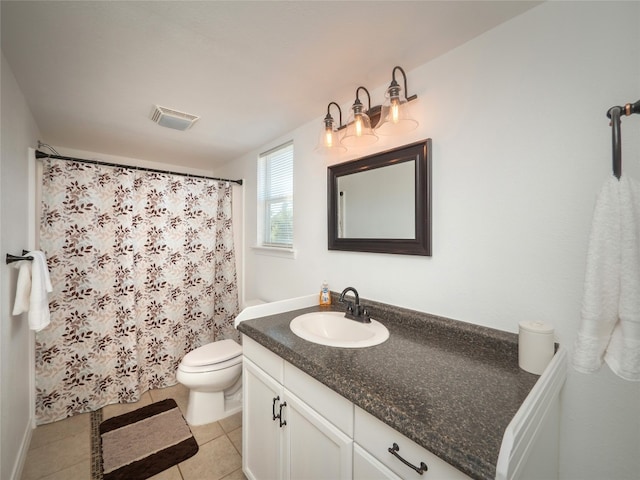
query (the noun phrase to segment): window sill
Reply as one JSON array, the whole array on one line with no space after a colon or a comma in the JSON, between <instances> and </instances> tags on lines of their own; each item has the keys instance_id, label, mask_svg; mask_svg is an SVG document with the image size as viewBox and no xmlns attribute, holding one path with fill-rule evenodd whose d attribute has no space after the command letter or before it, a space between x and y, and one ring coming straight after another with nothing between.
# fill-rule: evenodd
<instances>
[{"instance_id":1,"label":"window sill","mask_svg":"<svg viewBox=\"0 0 640 480\"><path fill-rule=\"evenodd\" d=\"M260 246L253 246L252 249L256 254L260 255L271 256L280 258L284 258L295 259L298 252L292 248L283 248Z\"/></svg>"}]
</instances>

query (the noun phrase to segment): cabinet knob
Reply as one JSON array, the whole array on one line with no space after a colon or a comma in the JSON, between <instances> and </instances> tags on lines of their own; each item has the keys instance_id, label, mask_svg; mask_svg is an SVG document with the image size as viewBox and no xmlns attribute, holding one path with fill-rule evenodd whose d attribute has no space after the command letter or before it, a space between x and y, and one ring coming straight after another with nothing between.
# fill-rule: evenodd
<instances>
[{"instance_id":1,"label":"cabinet knob","mask_svg":"<svg viewBox=\"0 0 640 480\"><path fill-rule=\"evenodd\" d=\"M403 463L414 470L421 475L428 470L427 465L423 462L420 463L420 467L415 466L406 460L398 454L399 448L398 444L394 442L392 447L388 447L388 451L397 458Z\"/></svg>"}]
</instances>

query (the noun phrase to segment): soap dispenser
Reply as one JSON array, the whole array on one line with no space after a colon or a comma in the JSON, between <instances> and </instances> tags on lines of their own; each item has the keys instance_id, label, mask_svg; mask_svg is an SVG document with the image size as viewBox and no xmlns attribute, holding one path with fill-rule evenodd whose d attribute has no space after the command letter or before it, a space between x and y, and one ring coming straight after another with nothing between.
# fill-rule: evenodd
<instances>
[{"instance_id":1,"label":"soap dispenser","mask_svg":"<svg viewBox=\"0 0 640 480\"><path fill-rule=\"evenodd\" d=\"M321 291L319 297L319 304L322 306L326 306L331 305L331 298L329 289L328 284L325 280L322 284Z\"/></svg>"}]
</instances>

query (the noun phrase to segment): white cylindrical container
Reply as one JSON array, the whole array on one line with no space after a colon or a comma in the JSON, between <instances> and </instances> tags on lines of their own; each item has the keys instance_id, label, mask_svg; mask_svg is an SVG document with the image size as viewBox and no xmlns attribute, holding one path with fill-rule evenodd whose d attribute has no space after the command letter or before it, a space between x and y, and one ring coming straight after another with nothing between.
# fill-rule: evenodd
<instances>
[{"instance_id":1,"label":"white cylindrical container","mask_svg":"<svg viewBox=\"0 0 640 480\"><path fill-rule=\"evenodd\" d=\"M526 371L534 374L541 375L548 364L551 360L554 354L554 330L551 324L540 321L523 321L519 323L519 346L518 350L519 364L520 368Z\"/></svg>"}]
</instances>

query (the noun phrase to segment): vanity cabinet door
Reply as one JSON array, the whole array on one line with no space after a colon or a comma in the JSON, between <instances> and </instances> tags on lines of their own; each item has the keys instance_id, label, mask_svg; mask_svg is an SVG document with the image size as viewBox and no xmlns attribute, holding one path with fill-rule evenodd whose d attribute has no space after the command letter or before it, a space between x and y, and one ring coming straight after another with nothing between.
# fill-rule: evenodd
<instances>
[{"instance_id":1,"label":"vanity cabinet door","mask_svg":"<svg viewBox=\"0 0 640 480\"><path fill-rule=\"evenodd\" d=\"M283 457L284 445L280 418L273 418L280 413L280 407L283 401L284 389L281 385L245 357L243 361L243 442L243 471L249 480L271 480L284 478Z\"/></svg>"},{"instance_id":2,"label":"vanity cabinet door","mask_svg":"<svg viewBox=\"0 0 640 480\"><path fill-rule=\"evenodd\" d=\"M352 439L293 394L285 389L286 407L283 416L287 423L284 429L286 450L284 462L289 468L287 478L291 480L318 480L322 479L343 480L352 479Z\"/></svg>"}]
</instances>

